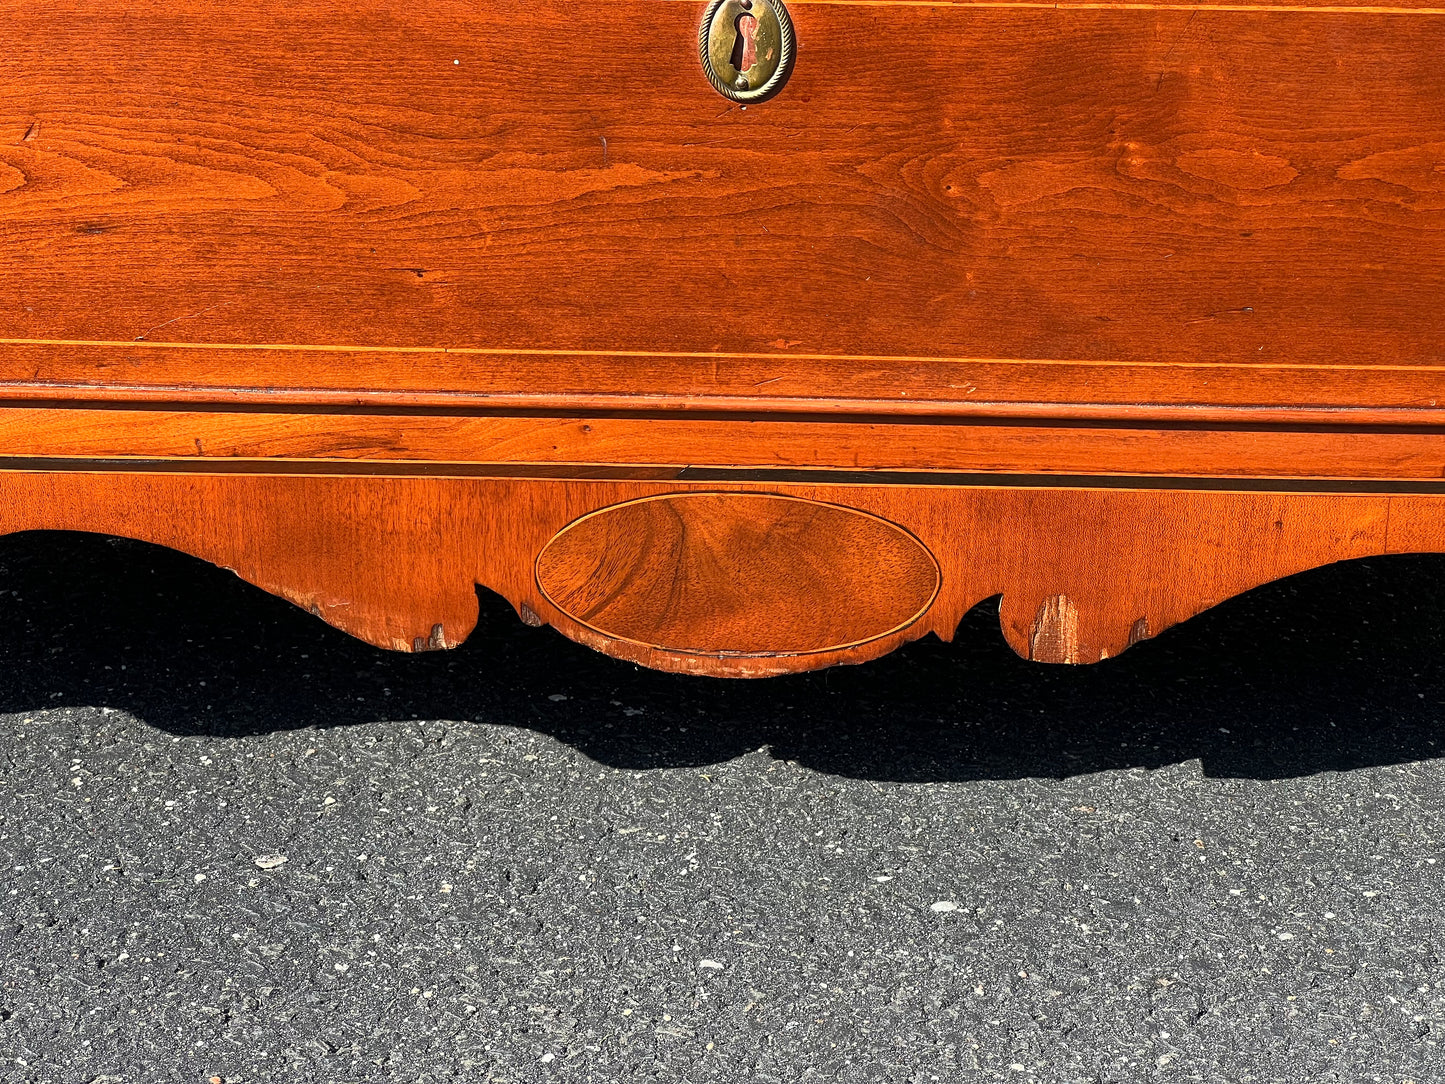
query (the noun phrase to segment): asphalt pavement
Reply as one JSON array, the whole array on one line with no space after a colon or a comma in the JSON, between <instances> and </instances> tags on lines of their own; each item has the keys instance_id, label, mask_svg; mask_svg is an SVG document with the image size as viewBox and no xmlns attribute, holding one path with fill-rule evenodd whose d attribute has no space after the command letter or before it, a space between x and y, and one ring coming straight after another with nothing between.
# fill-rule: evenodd
<instances>
[{"instance_id":1,"label":"asphalt pavement","mask_svg":"<svg viewBox=\"0 0 1445 1084\"><path fill-rule=\"evenodd\" d=\"M522 624L501 600L481 592L479 631L458 651L405 657L372 649L203 562L134 542L62 533L0 538L0 1080L10 1084L204 1084L208 1082L881 1082L1431 1084L1445 1079L1445 831L1445 557L1359 561L1266 586L1094 668L1050 668L1017 660L1000 639L993 602L971 612L951 644L928 639L868 665L752 683L647 673Z\"/></svg>"}]
</instances>

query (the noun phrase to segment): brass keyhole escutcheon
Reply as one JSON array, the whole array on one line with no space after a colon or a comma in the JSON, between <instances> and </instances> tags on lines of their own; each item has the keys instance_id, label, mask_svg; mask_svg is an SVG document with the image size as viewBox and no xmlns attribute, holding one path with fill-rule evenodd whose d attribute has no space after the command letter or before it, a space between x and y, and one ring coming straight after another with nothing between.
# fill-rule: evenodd
<instances>
[{"instance_id":1,"label":"brass keyhole escutcheon","mask_svg":"<svg viewBox=\"0 0 1445 1084\"><path fill-rule=\"evenodd\" d=\"M792 23L782 0L711 0L700 24L699 45L703 66L709 80L718 92L731 100L746 104L765 100L781 89L791 70L795 49L795 38Z\"/></svg>"}]
</instances>

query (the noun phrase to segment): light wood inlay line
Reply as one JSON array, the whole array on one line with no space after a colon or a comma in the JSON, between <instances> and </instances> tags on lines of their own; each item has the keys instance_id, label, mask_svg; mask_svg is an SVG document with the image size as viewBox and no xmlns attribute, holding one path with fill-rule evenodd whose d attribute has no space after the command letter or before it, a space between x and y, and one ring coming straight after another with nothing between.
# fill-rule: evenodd
<instances>
[{"instance_id":1,"label":"light wood inlay line","mask_svg":"<svg viewBox=\"0 0 1445 1084\"><path fill-rule=\"evenodd\" d=\"M420 355L429 354L507 357L589 357L735 360L760 359L783 361L830 361L909 364L930 363L987 365L1082 366L1177 370L1205 369L1250 372L1285 370L1340 372L1340 364L1295 363L1169 362L1118 360L1050 359L912 355L877 355L568 349L358 345L318 345L271 343L208 343L0 338L0 346L26 346L303 352L406 354ZM1373 364L1352 364L1349 371L1420 372L1445 372L1445 366Z\"/></svg>"},{"instance_id":2,"label":"light wood inlay line","mask_svg":"<svg viewBox=\"0 0 1445 1084\"><path fill-rule=\"evenodd\" d=\"M1354 14L1434 16L1445 15L1445 8L1418 8L1395 6L1314 6L1258 4L1114 3L1101 2L1061 3L1033 2L1026 0L788 0L792 6L902 7L965 9L972 8L989 9L1120 11L1241 12L1317 14L1331 15ZM673 3L694 3L696 0L660 0Z\"/></svg>"}]
</instances>

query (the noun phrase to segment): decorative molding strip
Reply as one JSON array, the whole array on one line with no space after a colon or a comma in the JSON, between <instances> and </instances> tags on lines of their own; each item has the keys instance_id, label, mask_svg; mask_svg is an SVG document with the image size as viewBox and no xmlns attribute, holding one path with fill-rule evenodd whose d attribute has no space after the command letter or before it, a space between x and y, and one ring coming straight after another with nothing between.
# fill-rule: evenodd
<instances>
[{"instance_id":1,"label":"decorative molding strip","mask_svg":"<svg viewBox=\"0 0 1445 1084\"><path fill-rule=\"evenodd\" d=\"M558 480L563 481L666 481L763 486L814 486L921 490L934 489L1028 490L1114 492L1187 492L1236 494L1359 495L1445 495L1445 479L1261 478L1078 474L965 473L942 471L859 471L847 469L807 469L565 463L548 464L518 463L395 462L382 460L194 458L72 458L38 457L0 457L0 474L179 475L198 477L271 477Z\"/></svg>"},{"instance_id":2,"label":"decorative molding strip","mask_svg":"<svg viewBox=\"0 0 1445 1084\"><path fill-rule=\"evenodd\" d=\"M950 355L800 353L744 351L655 351L620 349L562 349L405 345L319 344L209 342L174 342L170 341L0 338L0 346L34 346L140 349L309 352L361 354L433 354L471 356L669 359L696 359L918 364L924 363L1047 366L1099 366L1128 369L1279 371L1313 371L1336 372L1346 367L1341 364L1239 363L1198 361L1189 363L1099 359L1025 358ZM1403 364L1349 364L1349 372L1445 372L1445 365Z\"/></svg>"}]
</instances>

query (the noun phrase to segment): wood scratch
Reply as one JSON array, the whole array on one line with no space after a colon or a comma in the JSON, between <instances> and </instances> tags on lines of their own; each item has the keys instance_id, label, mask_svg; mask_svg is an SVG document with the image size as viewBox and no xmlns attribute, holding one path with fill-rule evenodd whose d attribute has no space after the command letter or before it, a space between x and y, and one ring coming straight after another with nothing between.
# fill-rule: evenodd
<instances>
[{"instance_id":1,"label":"wood scratch","mask_svg":"<svg viewBox=\"0 0 1445 1084\"><path fill-rule=\"evenodd\" d=\"M1204 316L1186 321L1187 324L1193 324L1205 322L1216 319L1222 316L1235 315L1248 315L1253 314L1255 310L1252 306L1244 306L1240 308L1223 310L1208 313Z\"/></svg>"},{"instance_id":2,"label":"wood scratch","mask_svg":"<svg viewBox=\"0 0 1445 1084\"><path fill-rule=\"evenodd\" d=\"M137 336L132 341L138 342L145 341L147 336L152 332L158 329L180 321L195 319L213 310L233 304L233 301L226 301L209 306L195 313L176 317L161 322L147 329Z\"/></svg>"},{"instance_id":3,"label":"wood scratch","mask_svg":"<svg viewBox=\"0 0 1445 1084\"><path fill-rule=\"evenodd\" d=\"M1171 45L1163 60L1166 63L1187 34L1190 26L1199 13L1197 9L1190 13L1185 23L1179 34Z\"/></svg>"},{"instance_id":4,"label":"wood scratch","mask_svg":"<svg viewBox=\"0 0 1445 1084\"><path fill-rule=\"evenodd\" d=\"M1167 72L1167 64L1175 50L1187 34L1190 26L1200 11L1196 8L1190 12L1189 16L1179 34L1172 43L1161 62L1161 69L1155 90L1156 94L1161 87Z\"/></svg>"}]
</instances>

